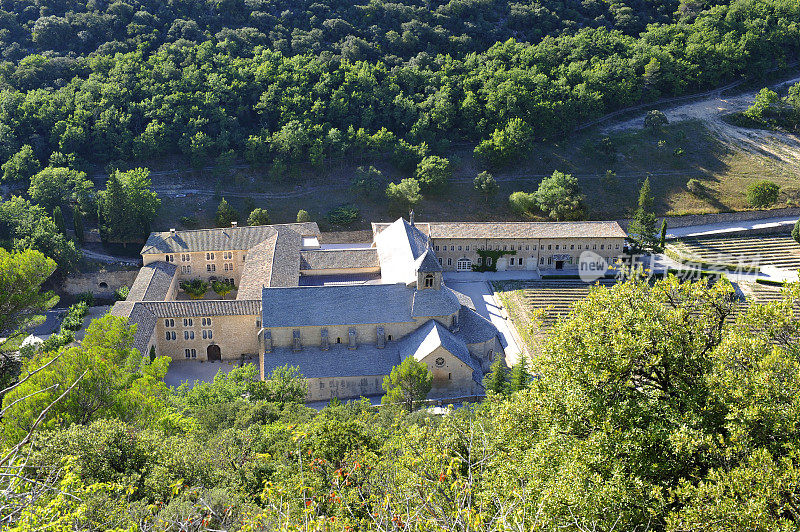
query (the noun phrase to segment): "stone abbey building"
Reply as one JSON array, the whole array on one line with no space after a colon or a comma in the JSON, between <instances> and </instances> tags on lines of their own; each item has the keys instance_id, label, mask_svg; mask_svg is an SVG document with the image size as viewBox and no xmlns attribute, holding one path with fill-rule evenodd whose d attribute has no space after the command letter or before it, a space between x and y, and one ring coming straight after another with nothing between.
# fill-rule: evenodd
<instances>
[{"instance_id":1,"label":"stone abbey building","mask_svg":"<svg viewBox=\"0 0 800 532\"><path fill-rule=\"evenodd\" d=\"M111 312L137 324L134 348L177 360L212 361L257 357L262 378L281 365L297 366L309 382L308 401L382 394L382 378L409 356L426 363L435 377L431 396L450 397L480 393L482 377L496 357L504 357L502 341L493 323L476 313L472 299L445 286L443 270L499 269L539 270L575 268L582 248L610 258L620 255L625 234L616 222L539 223L414 223L413 217L386 224L373 224L372 244L320 244L320 233L316 223L291 224L152 233L142 250L143 264L126 300L115 304ZM222 298L210 291L203 299L191 300L179 287L181 280L230 280L238 289Z\"/></svg>"}]
</instances>

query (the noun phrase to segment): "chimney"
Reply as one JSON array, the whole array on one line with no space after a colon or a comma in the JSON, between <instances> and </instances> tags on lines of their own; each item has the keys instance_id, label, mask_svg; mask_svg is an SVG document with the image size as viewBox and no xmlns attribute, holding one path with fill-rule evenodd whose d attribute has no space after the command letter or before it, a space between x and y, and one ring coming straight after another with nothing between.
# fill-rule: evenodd
<instances>
[{"instance_id":1,"label":"chimney","mask_svg":"<svg viewBox=\"0 0 800 532\"><path fill-rule=\"evenodd\" d=\"M171 227L169 231L172 236L174 236L176 232L176 229Z\"/></svg>"},{"instance_id":2,"label":"chimney","mask_svg":"<svg viewBox=\"0 0 800 532\"><path fill-rule=\"evenodd\" d=\"M238 222L236 221L232 221L231 223L231 227L236 227L238 226Z\"/></svg>"},{"instance_id":3,"label":"chimney","mask_svg":"<svg viewBox=\"0 0 800 532\"><path fill-rule=\"evenodd\" d=\"M413 209L411 209L409 215L409 224L413 226L415 222L414 221L414 213Z\"/></svg>"}]
</instances>

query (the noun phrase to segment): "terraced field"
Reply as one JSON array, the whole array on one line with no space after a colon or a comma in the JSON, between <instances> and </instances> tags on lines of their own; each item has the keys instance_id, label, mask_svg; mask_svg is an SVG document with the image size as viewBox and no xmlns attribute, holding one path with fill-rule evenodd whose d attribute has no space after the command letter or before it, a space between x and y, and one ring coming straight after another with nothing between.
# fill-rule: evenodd
<instances>
[{"instance_id":1,"label":"terraced field","mask_svg":"<svg viewBox=\"0 0 800 532\"><path fill-rule=\"evenodd\" d=\"M542 321L546 327L552 326L558 318L565 316L570 312L575 302L587 296L590 289L596 283L585 283L579 280L543 280L520 283L515 283L513 295L516 304L526 315L521 317L530 317L539 312L544 312ZM612 286L616 281L611 279L598 281L602 286Z\"/></svg>"},{"instance_id":2,"label":"terraced field","mask_svg":"<svg viewBox=\"0 0 800 532\"><path fill-rule=\"evenodd\" d=\"M793 270L800 269L800 245L788 236L775 236L766 235L762 236L721 238L688 238L670 245L681 255L689 259L706 263L756 265L768 265L780 268Z\"/></svg>"}]
</instances>

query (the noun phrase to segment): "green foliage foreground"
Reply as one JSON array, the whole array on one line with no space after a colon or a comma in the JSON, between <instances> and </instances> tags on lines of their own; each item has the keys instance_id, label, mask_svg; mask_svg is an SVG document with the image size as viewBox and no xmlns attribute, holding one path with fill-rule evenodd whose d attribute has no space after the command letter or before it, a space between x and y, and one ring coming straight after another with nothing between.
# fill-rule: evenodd
<instances>
[{"instance_id":1,"label":"green foliage foreground","mask_svg":"<svg viewBox=\"0 0 800 532\"><path fill-rule=\"evenodd\" d=\"M334 403L318 412L290 402L293 394L253 393L254 370L241 369L191 389L166 390L152 378L160 364L117 367L131 356L127 329L111 320L101 321L105 340L65 351L91 358L91 364L63 368L73 374L90 369L97 384L67 401L34 440L25 476L55 483L62 492L45 493L9 524L17 530L48 529L245 530L701 530L796 530L800 524L796 507L800 492L800 370L799 325L792 312L800 287L787 288L785 300L742 308L726 279L710 287L703 282L682 284L673 277L651 283L634 279L610 288L595 287L567 319L559 321L530 370L538 376L526 388L508 396L492 394L482 404L453 410L443 416L391 407ZM84 396L109 398L90 416L81 416L77 399ZM19 415L3 420L6 447L14 444Z\"/></svg>"}]
</instances>

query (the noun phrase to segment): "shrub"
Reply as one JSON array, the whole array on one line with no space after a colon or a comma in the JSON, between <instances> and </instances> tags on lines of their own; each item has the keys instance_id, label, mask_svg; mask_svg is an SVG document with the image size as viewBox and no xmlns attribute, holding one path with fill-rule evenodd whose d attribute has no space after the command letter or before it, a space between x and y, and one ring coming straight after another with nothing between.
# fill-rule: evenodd
<instances>
[{"instance_id":1,"label":"shrub","mask_svg":"<svg viewBox=\"0 0 800 532\"><path fill-rule=\"evenodd\" d=\"M689 179L686 185L689 192L694 195L698 196L702 195L705 191L704 186L699 180L693 178Z\"/></svg>"},{"instance_id":2,"label":"shrub","mask_svg":"<svg viewBox=\"0 0 800 532\"><path fill-rule=\"evenodd\" d=\"M520 118L512 118L503 129L495 129L489 139L481 141L474 151L477 157L496 167L505 165L520 158L529 151L534 139L534 133L532 128Z\"/></svg>"},{"instance_id":3,"label":"shrub","mask_svg":"<svg viewBox=\"0 0 800 532\"><path fill-rule=\"evenodd\" d=\"M492 174L486 171L483 171L476 176L473 182L475 190L487 196L495 195L499 189L498 185Z\"/></svg>"},{"instance_id":4,"label":"shrub","mask_svg":"<svg viewBox=\"0 0 800 532\"><path fill-rule=\"evenodd\" d=\"M452 171L450 163L448 159L437 156L426 156L417 166L415 176L424 190L431 191L441 191L447 186L452 176Z\"/></svg>"},{"instance_id":5,"label":"shrub","mask_svg":"<svg viewBox=\"0 0 800 532\"><path fill-rule=\"evenodd\" d=\"M380 182L383 178L382 173L373 166L366 167L361 166L356 169L355 174L351 182L351 190L356 194L364 196L371 196L378 192L380 186Z\"/></svg>"},{"instance_id":6,"label":"shrub","mask_svg":"<svg viewBox=\"0 0 800 532\"><path fill-rule=\"evenodd\" d=\"M127 286L123 285L115 291L115 299L118 301L124 301L128 296L130 292L130 288Z\"/></svg>"},{"instance_id":7,"label":"shrub","mask_svg":"<svg viewBox=\"0 0 800 532\"><path fill-rule=\"evenodd\" d=\"M181 225L189 229L193 229L198 227L198 225L199 225L197 221L194 217L182 216L179 221L180 221Z\"/></svg>"},{"instance_id":8,"label":"shrub","mask_svg":"<svg viewBox=\"0 0 800 532\"><path fill-rule=\"evenodd\" d=\"M413 178L407 178L398 183L389 183L386 190L386 195L390 202L397 207L408 208L413 206L419 202L422 198L419 182Z\"/></svg>"},{"instance_id":9,"label":"shrub","mask_svg":"<svg viewBox=\"0 0 800 532\"><path fill-rule=\"evenodd\" d=\"M778 185L770 181L764 180L750 185L747 190L747 197L750 204L755 207L763 207L772 205L777 201L780 189Z\"/></svg>"},{"instance_id":10,"label":"shrub","mask_svg":"<svg viewBox=\"0 0 800 532\"><path fill-rule=\"evenodd\" d=\"M262 208L254 208L250 213L248 217L247 224L250 226L267 225L270 223L270 219L269 214L267 210Z\"/></svg>"},{"instance_id":11,"label":"shrub","mask_svg":"<svg viewBox=\"0 0 800 532\"><path fill-rule=\"evenodd\" d=\"M68 331L77 331L81 329L86 315L88 311L88 304L82 301L69 307L65 317L61 324L61 329Z\"/></svg>"},{"instance_id":12,"label":"shrub","mask_svg":"<svg viewBox=\"0 0 800 532\"><path fill-rule=\"evenodd\" d=\"M512 193L509 197L509 207L514 213L525 216L530 216L536 211L536 205L535 194L531 193L527 193L520 191Z\"/></svg>"},{"instance_id":13,"label":"shrub","mask_svg":"<svg viewBox=\"0 0 800 532\"><path fill-rule=\"evenodd\" d=\"M662 111L658 110L650 110L646 115L644 121L644 127L652 132L656 132L668 124L668 120L666 116Z\"/></svg>"},{"instance_id":14,"label":"shrub","mask_svg":"<svg viewBox=\"0 0 800 532\"><path fill-rule=\"evenodd\" d=\"M232 282L215 280L211 284L212 290L221 297L223 297L237 288Z\"/></svg>"},{"instance_id":15,"label":"shrub","mask_svg":"<svg viewBox=\"0 0 800 532\"><path fill-rule=\"evenodd\" d=\"M311 218L309 213L306 210L300 209L297 214L296 221L298 223L304 223L311 222Z\"/></svg>"},{"instance_id":16,"label":"shrub","mask_svg":"<svg viewBox=\"0 0 800 532\"><path fill-rule=\"evenodd\" d=\"M190 281L182 281L180 284L180 288L189 295L191 299L202 299L209 287L209 283L200 279L194 279Z\"/></svg>"},{"instance_id":17,"label":"shrub","mask_svg":"<svg viewBox=\"0 0 800 532\"><path fill-rule=\"evenodd\" d=\"M333 209L328 213L328 219L330 223L334 225L345 226L352 224L359 218L360 212L358 208L352 205L343 205L345 206L340 206Z\"/></svg>"},{"instance_id":18,"label":"shrub","mask_svg":"<svg viewBox=\"0 0 800 532\"><path fill-rule=\"evenodd\" d=\"M791 233L792 238L799 243L800 243L800 218L794 225L792 230Z\"/></svg>"}]
</instances>

